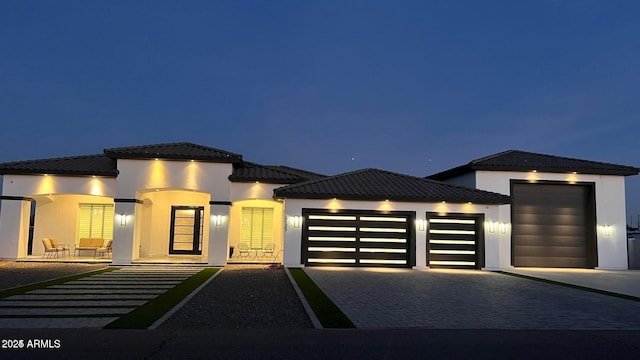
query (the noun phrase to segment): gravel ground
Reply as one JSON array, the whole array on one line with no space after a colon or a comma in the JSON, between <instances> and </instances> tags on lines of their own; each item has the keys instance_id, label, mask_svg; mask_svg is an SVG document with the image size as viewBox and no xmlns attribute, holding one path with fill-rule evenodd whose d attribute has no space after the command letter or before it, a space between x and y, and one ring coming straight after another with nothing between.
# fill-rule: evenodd
<instances>
[{"instance_id":1,"label":"gravel ground","mask_svg":"<svg viewBox=\"0 0 640 360\"><path fill-rule=\"evenodd\" d=\"M160 329L208 328L229 329L282 329L313 328L313 327L284 270L267 270L265 266L245 265L228 265L222 272L202 289L187 303L161 325Z\"/></svg>"},{"instance_id":2,"label":"gravel ground","mask_svg":"<svg viewBox=\"0 0 640 360\"><path fill-rule=\"evenodd\" d=\"M86 264L80 263L76 264L66 263L51 263L29 262L0 261L0 290L29 284L82 273L107 267L105 264Z\"/></svg>"}]
</instances>

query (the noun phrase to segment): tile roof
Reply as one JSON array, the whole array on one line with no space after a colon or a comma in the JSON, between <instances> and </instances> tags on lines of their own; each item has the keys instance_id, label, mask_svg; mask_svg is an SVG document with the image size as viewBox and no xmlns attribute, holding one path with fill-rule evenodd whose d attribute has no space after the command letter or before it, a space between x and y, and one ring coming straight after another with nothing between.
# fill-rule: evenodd
<instances>
[{"instance_id":1,"label":"tile roof","mask_svg":"<svg viewBox=\"0 0 640 360\"><path fill-rule=\"evenodd\" d=\"M156 158L165 159L188 160L195 160L211 162L232 163L240 163L242 160L242 155L201 145L185 142L171 143L147 145L130 147L125 147L105 149L104 152L106 156L117 159L151 159Z\"/></svg>"},{"instance_id":2,"label":"tile roof","mask_svg":"<svg viewBox=\"0 0 640 360\"><path fill-rule=\"evenodd\" d=\"M601 162L590 161L515 150L507 151L474 160L468 163L427 177L428 179L441 180L447 179L477 170L504 171L518 171L527 172L535 170L541 172L561 173L574 172L586 174L611 175L617 175L624 176L635 175L640 172L640 168Z\"/></svg>"},{"instance_id":3,"label":"tile roof","mask_svg":"<svg viewBox=\"0 0 640 360\"><path fill-rule=\"evenodd\" d=\"M471 202L489 204L505 204L510 202L510 198L505 195L442 183L440 182L377 169L364 169L321 179L288 186L274 190L275 198L327 199L336 198L344 200L386 200L416 202L437 202L444 201L458 203Z\"/></svg>"},{"instance_id":4,"label":"tile roof","mask_svg":"<svg viewBox=\"0 0 640 360\"><path fill-rule=\"evenodd\" d=\"M116 160L110 158L104 155L101 154L97 155L92 155L54 158L46 159L11 162L0 164L0 174L50 174L83 176L88 175L115 177L118 175Z\"/></svg>"},{"instance_id":5,"label":"tile roof","mask_svg":"<svg viewBox=\"0 0 640 360\"><path fill-rule=\"evenodd\" d=\"M229 176L229 180L233 182L253 182L257 181L266 183L281 184L292 184L326 177L323 175L285 166L278 166L262 165L249 162L244 162L240 165L235 167L231 176Z\"/></svg>"}]
</instances>

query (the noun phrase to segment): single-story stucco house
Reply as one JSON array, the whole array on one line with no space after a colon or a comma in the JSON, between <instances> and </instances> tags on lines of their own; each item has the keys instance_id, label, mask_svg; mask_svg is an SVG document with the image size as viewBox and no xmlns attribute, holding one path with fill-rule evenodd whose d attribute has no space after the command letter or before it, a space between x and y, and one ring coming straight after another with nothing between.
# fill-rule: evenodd
<instances>
[{"instance_id":1,"label":"single-story stucco house","mask_svg":"<svg viewBox=\"0 0 640 360\"><path fill-rule=\"evenodd\" d=\"M321 265L405 267L421 268L438 267L497 269L521 266L627 269L624 177L640 173L638 168L515 151L492 155L423 179L377 169L363 169L331 177L285 166L262 165L246 161L238 154L192 143L171 143L107 149L102 154L15 162L0 164L0 258L13 260L42 258L44 250L42 238L55 238L76 248L81 238L113 240L112 265L159 263L191 263L222 266L230 262L276 261L290 267Z\"/></svg>"}]
</instances>

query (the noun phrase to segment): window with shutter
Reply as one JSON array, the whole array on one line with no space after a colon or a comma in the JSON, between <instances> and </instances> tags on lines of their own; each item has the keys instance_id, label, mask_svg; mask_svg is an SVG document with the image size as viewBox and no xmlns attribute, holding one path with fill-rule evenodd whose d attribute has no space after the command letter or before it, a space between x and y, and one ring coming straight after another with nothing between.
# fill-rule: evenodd
<instances>
[{"instance_id":1,"label":"window with shutter","mask_svg":"<svg viewBox=\"0 0 640 360\"><path fill-rule=\"evenodd\" d=\"M109 204L79 204L79 223L78 230L79 238L88 237L101 238L107 240L113 240L113 234L114 206Z\"/></svg>"},{"instance_id":2,"label":"window with shutter","mask_svg":"<svg viewBox=\"0 0 640 360\"><path fill-rule=\"evenodd\" d=\"M252 248L264 248L265 245L273 243L273 208L242 207L241 241L247 243Z\"/></svg>"}]
</instances>

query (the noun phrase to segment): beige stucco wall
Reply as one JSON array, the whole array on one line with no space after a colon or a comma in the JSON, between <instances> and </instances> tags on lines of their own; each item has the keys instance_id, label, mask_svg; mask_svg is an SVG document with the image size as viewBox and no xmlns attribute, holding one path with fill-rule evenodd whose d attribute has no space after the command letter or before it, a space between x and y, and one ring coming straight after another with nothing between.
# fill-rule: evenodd
<instances>
[{"instance_id":1,"label":"beige stucco wall","mask_svg":"<svg viewBox=\"0 0 640 360\"><path fill-rule=\"evenodd\" d=\"M42 244L42 239L54 237L58 239L60 243L64 243L72 245L78 243L79 204L83 203L98 204L114 204L112 198L96 196L63 194L49 196L41 195L35 197L36 203L36 211L33 241L33 255L42 255L44 248Z\"/></svg>"},{"instance_id":2,"label":"beige stucco wall","mask_svg":"<svg viewBox=\"0 0 640 360\"><path fill-rule=\"evenodd\" d=\"M139 246L139 257L167 256L169 252L170 231L171 219L171 206L200 206L204 207L204 227L202 255L207 257L209 244L208 243L209 235L210 215L209 204L210 198L209 194L191 191L177 190L161 190L159 191L144 191L136 193L136 198L143 201L142 205L138 206L138 210L136 214L136 223L139 227L137 234L138 238L134 243Z\"/></svg>"},{"instance_id":3,"label":"beige stucco wall","mask_svg":"<svg viewBox=\"0 0 640 360\"><path fill-rule=\"evenodd\" d=\"M283 205L281 202L272 200L246 200L244 201L238 201L234 202L230 210L230 220L228 245L235 247L234 259L239 256L238 249L238 245L240 241L241 223L242 218L241 213L243 207L249 207L272 208L274 216L273 227L273 238L275 246L275 253L279 252L283 247L284 225ZM282 260L282 255L280 255L279 260Z\"/></svg>"},{"instance_id":4,"label":"beige stucco wall","mask_svg":"<svg viewBox=\"0 0 640 360\"><path fill-rule=\"evenodd\" d=\"M29 198L35 198L37 203L33 245L33 254L38 255L43 253L42 238L50 236L59 237L61 241L72 243L76 241L77 231L77 214L79 199L86 199L86 202L113 202L116 180L115 178L84 176L36 175L3 175L2 188L2 195ZM29 223L30 217L30 201L2 200L2 210L0 214L0 258L11 259L23 258L27 256Z\"/></svg>"}]
</instances>

